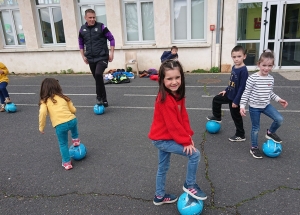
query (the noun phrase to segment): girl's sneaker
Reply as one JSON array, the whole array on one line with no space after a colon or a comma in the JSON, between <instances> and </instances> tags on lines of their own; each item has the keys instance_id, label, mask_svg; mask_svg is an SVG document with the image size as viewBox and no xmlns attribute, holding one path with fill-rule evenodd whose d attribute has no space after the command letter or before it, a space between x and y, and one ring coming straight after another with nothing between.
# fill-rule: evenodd
<instances>
[{"instance_id":1,"label":"girl's sneaker","mask_svg":"<svg viewBox=\"0 0 300 215\"><path fill-rule=\"evenodd\" d=\"M9 97L6 97L5 100L6 105L7 104L11 103L11 101Z\"/></svg>"},{"instance_id":2,"label":"girl's sneaker","mask_svg":"<svg viewBox=\"0 0 300 215\"><path fill-rule=\"evenodd\" d=\"M0 104L0 112L5 112L5 105L4 104Z\"/></svg>"},{"instance_id":3,"label":"girl's sneaker","mask_svg":"<svg viewBox=\"0 0 300 215\"><path fill-rule=\"evenodd\" d=\"M79 146L80 144L80 139L78 138L76 139L72 139L72 142L73 146Z\"/></svg>"},{"instance_id":4,"label":"girl's sneaker","mask_svg":"<svg viewBox=\"0 0 300 215\"><path fill-rule=\"evenodd\" d=\"M191 185L187 185L186 181L183 187L183 190L194 198L200 200L205 200L207 199L207 195L203 192L197 184Z\"/></svg>"},{"instance_id":5,"label":"girl's sneaker","mask_svg":"<svg viewBox=\"0 0 300 215\"><path fill-rule=\"evenodd\" d=\"M73 168L72 163L71 165L71 161L64 163L62 163L62 166L66 169L64 170L69 170Z\"/></svg>"},{"instance_id":6,"label":"girl's sneaker","mask_svg":"<svg viewBox=\"0 0 300 215\"><path fill-rule=\"evenodd\" d=\"M154 205L160 205L168 203L173 203L177 201L178 197L172 194L166 194L162 197L160 197L155 195L154 199L153 201Z\"/></svg>"}]
</instances>

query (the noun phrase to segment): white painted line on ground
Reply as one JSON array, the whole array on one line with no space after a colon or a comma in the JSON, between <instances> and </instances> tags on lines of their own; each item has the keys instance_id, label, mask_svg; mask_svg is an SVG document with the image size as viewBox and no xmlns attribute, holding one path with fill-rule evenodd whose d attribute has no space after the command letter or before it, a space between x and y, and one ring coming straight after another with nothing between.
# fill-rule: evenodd
<instances>
[{"instance_id":1,"label":"white painted line on ground","mask_svg":"<svg viewBox=\"0 0 300 215\"><path fill-rule=\"evenodd\" d=\"M9 94L16 94L16 95L20 94L27 95L32 95L37 93L10 93L9 91Z\"/></svg>"},{"instance_id":2,"label":"white painted line on ground","mask_svg":"<svg viewBox=\"0 0 300 215\"><path fill-rule=\"evenodd\" d=\"M121 106L110 106L107 108L116 109L154 109L154 107L139 107ZM210 111L213 109L209 108L186 108L189 110L197 110L206 111ZM292 113L300 113L300 110L278 110L279 112ZM15 104L18 106L39 106L36 104ZM92 108L95 106L81 106L75 105L76 108ZM222 109L222 111L231 111L228 109ZM248 113L248 108L247 111Z\"/></svg>"},{"instance_id":3,"label":"white painted line on ground","mask_svg":"<svg viewBox=\"0 0 300 215\"><path fill-rule=\"evenodd\" d=\"M207 97L212 98L210 97L215 97L215 95L202 95L202 97Z\"/></svg>"},{"instance_id":4,"label":"white painted line on ground","mask_svg":"<svg viewBox=\"0 0 300 215\"><path fill-rule=\"evenodd\" d=\"M137 96L140 97L138 96L143 97L153 97L158 95L153 95L139 94L124 94L124 96L129 96L130 97Z\"/></svg>"}]
</instances>

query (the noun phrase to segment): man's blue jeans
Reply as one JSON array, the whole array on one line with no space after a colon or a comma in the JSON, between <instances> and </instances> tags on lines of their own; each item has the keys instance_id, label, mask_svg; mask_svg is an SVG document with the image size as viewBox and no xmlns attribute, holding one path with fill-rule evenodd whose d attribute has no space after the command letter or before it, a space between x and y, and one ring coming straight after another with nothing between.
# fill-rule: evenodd
<instances>
[{"instance_id":1,"label":"man's blue jeans","mask_svg":"<svg viewBox=\"0 0 300 215\"><path fill-rule=\"evenodd\" d=\"M270 104L263 108L253 108L249 106L249 111L252 124L251 137L251 141L252 147L258 147L258 133L260 129L260 117L261 113L262 113L271 118L273 121L269 130L271 133L275 133L280 126L282 125L283 119L282 115Z\"/></svg>"},{"instance_id":2,"label":"man's blue jeans","mask_svg":"<svg viewBox=\"0 0 300 215\"><path fill-rule=\"evenodd\" d=\"M55 127L56 133L58 140L60 151L62 158L62 162L65 163L70 161L72 159L70 159L68 143L68 132L70 129L72 139L77 139L78 137L77 120L76 118L74 119L69 121L65 123L60 124Z\"/></svg>"},{"instance_id":3,"label":"man's blue jeans","mask_svg":"<svg viewBox=\"0 0 300 215\"><path fill-rule=\"evenodd\" d=\"M158 148L158 169L156 179L156 191L155 195L158 196L164 196L165 194L165 189L166 175L170 165L170 161L171 153L172 153L188 157L188 163L187 168L186 181L187 185L192 185L196 183L196 175L201 155L198 149L196 152L193 152L192 155L188 155L182 150L184 149L183 145L177 144L175 141L171 140L159 140L157 141L152 141L153 145Z\"/></svg>"}]
</instances>

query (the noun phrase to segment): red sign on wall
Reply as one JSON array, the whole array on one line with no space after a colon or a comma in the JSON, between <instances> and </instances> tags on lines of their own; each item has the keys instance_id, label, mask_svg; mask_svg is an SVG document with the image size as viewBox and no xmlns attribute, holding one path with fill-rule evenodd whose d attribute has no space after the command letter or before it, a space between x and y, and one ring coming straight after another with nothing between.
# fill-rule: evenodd
<instances>
[{"instance_id":1,"label":"red sign on wall","mask_svg":"<svg viewBox=\"0 0 300 215\"><path fill-rule=\"evenodd\" d=\"M254 29L260 29L261 27L261 18L254 18Z\"/></svg>"}]
</instances>

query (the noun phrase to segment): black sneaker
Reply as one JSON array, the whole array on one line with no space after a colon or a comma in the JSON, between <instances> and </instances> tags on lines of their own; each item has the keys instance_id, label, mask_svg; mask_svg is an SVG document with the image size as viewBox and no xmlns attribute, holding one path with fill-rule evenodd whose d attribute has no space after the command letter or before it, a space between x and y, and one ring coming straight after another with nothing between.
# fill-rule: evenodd
<instances>
[{"instance_id":1,"label":"black sneaker","mask_svg":"<svg viewBox=\"0 0 300 215\"><path fill-rule=\"evenodd\" d=\"M267 132L265 136L267 139L271 139L275 142L278 143L282 143L282 140L275 134L277 133L269 133L271 134L267 133L270 131L268 129Z\"/></svg>"},{"instance_id":2,"label":"black sneaker","mask_svg":"<svg viewBox=\"0 0 300 215\"><path fill-rule=\"evenodd\" d=\"M172 194L166 194L162 197L157 197L156 194L153 200L154 205L160 205L168 203L173 203L177 201L178 197Z\"/></svg>"},{"instance_id":3,"label":"black sneaker","mask_svg":"<svg viewBox=\"0 0 300 215\"><path fill-rule=\"evenodd\" d=\"M221 118L217 118L214 116L209 116L205 118L208 120L215 121L219 123L223 122L222 121Z\"/></svg>"},{"instance_id":4,"label":"black sneaker","mask_svg":"<svg viewBox=\"0 0 300 215\"><path fill-rule=\"evenodd\" d=\"M106 101L103 102L104 107L108 107L108 102Z\"/></svg>"},{"instance_id":5,"label":"black sneaker","mask_svg":"<svg viewBox=\"0 0 300 215\"><path fill-rule=\"evenodd\" d=\"M261 153L258 147L256 148L252 148L250 149L250 153L254 158L258 158L259 159L263 158Z\"/></svg>"},{"instance_id":6,"label":"black sneaker","mask_svg":"<svg viewBox=\"0 0 300 215\"><path fill-rule=\"evenodd\" d=\"M97 97L96 99L96 103L99 105L104 105L103 100L102 99Z\"/></svg>"},{"instance_id":7,"label":"black sneaker","mask_svg":"<svg viewBox=\"0 0 300 215\"><path fill-rule=\"evenodd\" d=\"M234 142L238 142L245 141L246 140L245 136L241 137L235 135L232 137L228 138L230 142L231 141Z\"/></svg>"}]
</instances>

